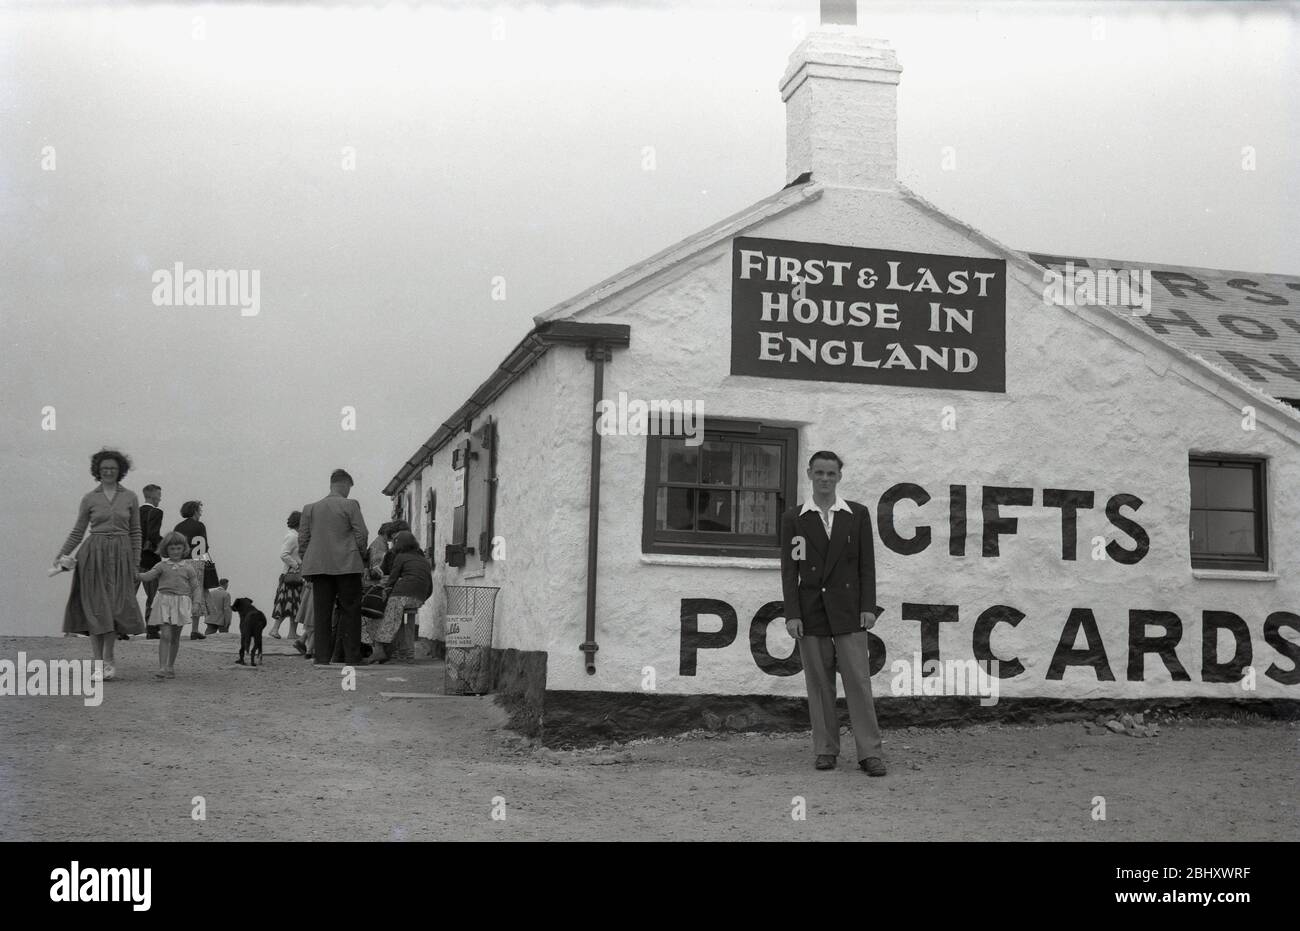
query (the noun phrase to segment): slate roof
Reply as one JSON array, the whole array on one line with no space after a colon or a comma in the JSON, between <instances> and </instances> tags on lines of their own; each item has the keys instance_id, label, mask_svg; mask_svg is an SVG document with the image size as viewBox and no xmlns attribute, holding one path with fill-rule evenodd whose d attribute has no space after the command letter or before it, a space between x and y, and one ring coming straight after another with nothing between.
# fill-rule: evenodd
<instances>
[{"instance_id":1,"label":"slate roof","mask_svg":"<svg viewBox=\"0 0 1300 931\"><path fill-rule=\"evenodd\" d=\"M1300 276L1155 264L1122 260L1059 256L1024 251L1032 261L1065 274L1067 261L1077 269L1101 269L1150 271L1151 313L1130 317L1192 355L1272 397L1300 407ZM1121 308L1110 308L1117 313L1128 313Z\"/></svg>"}]
</instances>

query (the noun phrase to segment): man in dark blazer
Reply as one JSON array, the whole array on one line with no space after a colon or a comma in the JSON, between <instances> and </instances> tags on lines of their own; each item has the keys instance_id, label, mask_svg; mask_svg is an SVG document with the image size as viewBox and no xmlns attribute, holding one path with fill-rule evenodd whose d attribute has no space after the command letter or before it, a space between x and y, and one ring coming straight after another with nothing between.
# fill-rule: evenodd
<instances>
[{"instance_id":1,"label":"man in dark blazer","mask_svg":"<svg viewBox=\"0 0 1300 931\"><path fill-rule=\"evenodd\" d=\"M142 490L146 501L140 508L140 519L142 535L142 545L139 571L144 572L150 569L163 558L157 553L157 548L161 541L161 531L164 513L160 507L161 497L161 488L156 484L149 484ZM149 624L152 606L158 587L158 580L144 581L146 595L145 620L147 627L147 639L160 639L159 626ZM137 592L140 583L136 582Z\"/></svg>"},{"instance_id":2,"label":"man in dark blazer","mask_svg":"<svg viewBox=\"0 0 1300 931\"><path fill-rule=\"evenodd\" d=\"M300 551L304 555L300 573L313 584L315 663L329 664L334 648L331 623L336 600L340 611L339 637L343 640L344 662L350 665L364 665L360 652L362 579L368 536L359 503L348 498L354 481L346 471L339 469L331 474L329 495L302 508L299 530Z\"/></svg>"},{"instance_id":3,"label":"man in dark blazer","mask_svg":"<svg viewBox=\"0 0 1300 931\"><path fill-rule=\"evenodd\" d=\"M782 581L787 630L798 642L805 678L816 753L815 769L834 769L839 751L839 730L836 706L836 670L843 679L859 767L873 777L886 775L871 689L866 631L873 627L881 609L876 603L873 534L868 509L860 503L843 500L836 492L843 463L836 453L823 450L812 454L807 472L812 486L812 498L783 513L780 531Z\"/></svg>"}]
</instances>

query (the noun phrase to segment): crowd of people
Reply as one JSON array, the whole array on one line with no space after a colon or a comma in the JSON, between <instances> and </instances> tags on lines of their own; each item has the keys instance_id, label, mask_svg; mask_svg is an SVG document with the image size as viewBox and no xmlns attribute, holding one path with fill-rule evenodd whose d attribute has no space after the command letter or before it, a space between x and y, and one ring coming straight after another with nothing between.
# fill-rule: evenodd
<instances>
[{"instance_id":1,"label":"crowd of people","mask_svg":"<svg viewBox=\"0 0 1300 931\"><path fill-rule=\"evenodd\" d=\"M115 643L138 633L159 641L157 678L175 678L175 660L186 625L193 641L229 631L231 620L229 581L217 576L200 500L186 501L181 508L181 521L163 535L162 487L153 483L144 487L145 505L121 483L131 468L130 458L118 450L104 449L92 455L90 471L99 484L81 498L76 521L53 563L73 574L63 625L64 636L85 635L91 638L94 659L104 664L95 675L105 680L115 678ZM282 624L300 654L320 664L338 662L354 665L414 660L414 613L432 594L432 565L404 520L385 523L371 542L358 503L349 497L354 482L341 468L331 475L329 495L290 513L280 551L281 572L274 595L270 636L280 640ZM142 616L137 593L143 584L146 604Z\"/></svg>"}]
</instances>

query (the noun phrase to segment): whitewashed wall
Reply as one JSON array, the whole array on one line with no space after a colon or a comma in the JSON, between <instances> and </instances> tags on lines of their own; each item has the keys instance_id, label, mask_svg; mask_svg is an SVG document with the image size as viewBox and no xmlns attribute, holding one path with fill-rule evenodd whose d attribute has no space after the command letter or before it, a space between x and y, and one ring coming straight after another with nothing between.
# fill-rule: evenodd
<instances>
[{"instance_id":1,"label":"whitewashed wall","mask_svg":"<svg viewBox=\"0 0 1300 931\"><path fill-rule=\"evenodd\" d=\"M434 595L421 609L421 618L432 618L439 638L443 629L446 585L500 586L495 607L494 644L495 648L542 649L552 635L548 629L559 622L554 605L569 591L585 592L586 530L585 520L589 456L589 425L572 414L590 406L592 390L590 364L575 382L563 370L568 355L583 359L581 350L551 350L483 413L498 419L498 475L494 533L504 539L505 558L488 562L479 572L445 566L444 552L453 532L452 448L467 437L462 433L435 455L432 465L421 471L423 487L437 489Z\"/></svg>"},{"instance_id":2,"label":"whitewashed wall","mask_svg":"<svg viewBox=\"0 0 1300 931\"><path fill-rule=\"evenodd\" d=\"M681 270L673 281L591 309L577 319L631 324L631 348L617 351L606 372L606 397L700 399L707 414L799 427L801 459L818 447L835 449L846 461L841 493L874 509L880 494L899 481L921 484L933 497L919 512L906 502L897 508L899 533L927 523L934 537L927 551L903 557L876 543L878 601L886 610L876 629L891 663L920 651L920 624L900 617L903 602L958 605L959 622L940 625L941 658L969 659L975 618L991 605L1008 604L1026 615L1017 627L998 626L991 642L996 655L1019 658L1026 671L1001 685L1003 696L1143 698L1190 696L1296 698L1300 686L1282 686L1263 673L1272 664L1289 671L1294 664L1263 641L1263 620L1272 611L1300 612L1300 447L1271 428L1243 431L1239 397L1213 394L1184 377L1185 365L1131 345L1064 310L1043 305L1039 288L1009 278L1007 300L1007 392L1000 395L729 376L731 242L723 242ZM582 655L591 368L579 349L554 349L492 406L500 424L497 532L507 539L508 559L490 565L481 583L502 585L495 646L549 651L547 688L641 691L651 666L658 692L803 695L802 678L769 676L756 666L749 647L749 621L764 604L782 597L776 561L696 559L697 565L641 554L645 438L604 437L596 676L587 676ZM1188 543L1188 454L1195 450L1268 456L1270 548L1279 577L1271 582L1194 579ZM750 236L961 256L1000 257L979 241L897 194L830 188L820 199L745 232ZM1201 681L1203 610L1234 611L1250 626L1257 690ZM1143 681L1128 681L1130 608L1173 611L1183 622L1178 654L1192 681L1174 682L1157 656L1146 657ZM699 651L696 675L679 675L683 598L720 599L736 609L739 632L729 648ZM1059 682L1044 677L1072 607L1094 612L1115 680L1099 683L1090 667L1070 668ZM1150 535L1150 553L1135 566L1091 558L1094 536L1133 545L1105 519L1105 502L1123 492L1145 502L1132 516ZM985 485L1033 487L1034 507L1003 507L1002 515L1019 517L1018 533L1000 537L1000 557L981 556L980 495ZM1041 505L1044 487L1091 490L1095 508L1078 513L1078 560L1061 560L1061 511ZM441 567L441 548L451 530L449 447L424 476L438 488L439 582L458 574ZM967 556L948 555L948 485L967 486ZM779 658L794 647L780 622L769 625L767 649ZM941 430L942 410L955 408L957 430ZM876 676L877 694L888 690L889 665ZM701 629L717 629L716 619L702 618Z\"/></svg>"}]
</instances>

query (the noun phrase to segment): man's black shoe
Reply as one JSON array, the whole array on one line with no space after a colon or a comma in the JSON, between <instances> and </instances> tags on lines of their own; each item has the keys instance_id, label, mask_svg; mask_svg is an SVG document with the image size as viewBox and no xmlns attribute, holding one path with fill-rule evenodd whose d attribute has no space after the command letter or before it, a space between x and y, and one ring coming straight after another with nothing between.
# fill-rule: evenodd
<instances>
[{"instance_id":1,"label":"man's black shoe","mask_svg":"<svg viewBox=\"0 0 1300 931\"><path fill-rule=\"evenodd\" d=\"M859 761L859 767L870 776L875 777L881 777L885 776L887 772L886 767L882 759L878 757L870 757Z\"/></svg>"},{"instance_id":2,"label":"man's black shoe","mask_svg":"<svg viewBox=\"0 0 1300 931\"><path fill-rule=\"evenodd\" d=\"M817 755L815 762L815 769L820 770L830 770L835 768L836 764L836 757L832 755Z\"/></svg>"}]
</instances>

